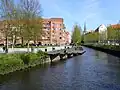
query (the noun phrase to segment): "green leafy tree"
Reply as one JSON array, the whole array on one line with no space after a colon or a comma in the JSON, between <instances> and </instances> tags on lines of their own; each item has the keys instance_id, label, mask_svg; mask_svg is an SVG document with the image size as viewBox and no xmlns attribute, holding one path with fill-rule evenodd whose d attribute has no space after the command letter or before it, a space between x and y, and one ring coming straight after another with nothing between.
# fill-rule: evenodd
<instances>
[{"instance_id":1,"label":"green leafy tree","mask_svg":"<svg viewBox=\"0 0 120 90\"><path fill-rule=\"evenodd\" d=\"M97 32L88 32L90 33L86 33L84 36L85 40L85 43L95 43L99 41L99 33Z\"/></svg>"},{"instance_id":2,"label":"green leafy tree","mask_svg":"<svg viewBox=\"0 0 120 90\"><path fill-rule=\"evenodd\" d=\"M108 40L110 41L114 41L115 43L116 37L116 30L111 27L113 26L109 26L108 28L107 26L107 32Z\"/></svg>"},{"instance_id":3,"label":"green leafy tree","mask_svg":"<svg viewBox=\"0 0 120 90\"><path fill-rule=\"evenodd\" d=\"M81 42L81 27L77 25L75 25L74 28L72 35L72 40L74 44L79 45Z\"/></svg>"}]
</instances>

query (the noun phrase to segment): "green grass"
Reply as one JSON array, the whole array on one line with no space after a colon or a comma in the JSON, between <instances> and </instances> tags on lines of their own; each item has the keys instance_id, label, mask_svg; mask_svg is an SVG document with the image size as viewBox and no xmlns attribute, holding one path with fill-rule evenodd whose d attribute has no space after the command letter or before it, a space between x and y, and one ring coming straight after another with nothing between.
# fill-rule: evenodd
<instances>
[{"instance_id":1,"label":"green grass","mask_svg":"<svg viewBox=\"0 0 120 90\"><path fill-rule=\"evenodd\" d=\"M35 66L39 64L42 64L46 58L47 57L48 57L47 53L45 53L41 51L40 51L36 53L32 53L18 54L0 54L0 74L4 75L5 74L16 71L16 70L20 70L26 68L30 66Z\"/></svg>"},{"instance_id":2,"label":"green grass","mask_svg":"<svg viewBox=\"0 0 120 90\"><path fill-rule=\"evenodd\" d=\"M120 46L112 45L101 45L103 44L99 45L101 44L95 45L94 43L92 44L84 44L89 46L100 47L106 49L115 50L116 51L120 51Z\"/></svg>"}]
</instances>

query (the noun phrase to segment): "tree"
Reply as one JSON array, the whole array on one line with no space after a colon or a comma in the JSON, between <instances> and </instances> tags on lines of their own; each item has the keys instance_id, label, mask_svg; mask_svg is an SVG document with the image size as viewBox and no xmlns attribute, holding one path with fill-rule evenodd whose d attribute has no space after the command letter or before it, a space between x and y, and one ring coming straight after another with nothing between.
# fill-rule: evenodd
<instances>
[{"instance_id":1,"label":"tree","mask_svg":"<svg viewBox=\"0 0 120 90\"><path fill-rule=\"evenodd\" d=\"M35 44L37 43L39 39L41 39L44 34L42 23L42 18L40 17L38 18L37 18L33 20L32 21L32 25L31 26L33 33L32 38Z\"/></svg>"},{"instance_id":2,"label":"tree","mask_svg":"<svg viewBox=\"0 0 120 90\"><path fill-rule=\"evenodd\" d=\"M27 41L28 49L28 53L29 51L29 44L31 40L36 40L39 35L40 37L42 30L42 23L41 19L42 21L41 16L41 9L40 5L39 0L20 0L21 2L20 7L22 15L23 23L23 38Z\"/></svg>"},{"instance_id":3,"label":"tree","mask_svg":"<svg viewBox=\"0 0 120 90\"><path fill-rule=\"evenodd\" d=\"M85 42L86 43L97 43L99 40L99 32L97 32L93 31L95 32L90 32L85 34L84 36L85 40L84 38Z\"/></svg>"},{"instance_id":4,"label":"tree","mask_svg":"<svg viewBox=\"0 0 120 90\"><path fill-rule=\"evenodd\" d=\"M3 21L3 23L2 23L4 27L3 30L3 32L5 36L6 45L6 49L5 50L7 54L8 51L8 37L11 33L12 27L11 29L11 24L14 14L13 16L14 10L14 0L0 0L0 16Z\"/></svg>"},{"instance_id":5,"label":"tree","mask_svg":"<svg viewBox=\"0 0 120 90\"><path fill-rule=\"evenodd\" d=\"M84 36L86 35L82 34L81 37L81 43L84 43Z\"/></svg>"},{"instance_id":6,"label":"tree","mask_svg":"<svg viewBox=\"0 0 120 90\"><path fill-rule=\"evenodd\" d=\"M116 31L111 27L113 26L109 26L108 28L107 26L107 32L108 40L110 41L114 41L115 43L116 35Z\"/></svg>"},{"instance_id":7,"label":"tree","mask_svg":"<svg viewBox=\"0 0 120 90\"><path fill-rule=\"evenodd\" d=\"M72 40L74 44L79 45L81 42L81 26L80 28L77 24L76 26L75 24L74 29L72 33Z\"/></svg>"},{"instance_id":8,"label":"tree","mask_svg":"<svg viewBox=\"0 0 120 90\"><path fill-rule=\"evenodd\" d=\"M8 48L8 38L9 36L11 40L12 38L12 46L14 46L16 39L16 38L21 37L22 46L24 42L22 41L27 41L28 45L28 52L29 50L29 42L32 40L36 41L35 42L41 37L43 33L42 24L41 9L40 5L39 0L20 0L20 2L16 4L14 1L16 0L0 0L0 16L3 21L4 27L3 31L5 35L6 41L6 48Z\"/></svg>"}]
</instances>

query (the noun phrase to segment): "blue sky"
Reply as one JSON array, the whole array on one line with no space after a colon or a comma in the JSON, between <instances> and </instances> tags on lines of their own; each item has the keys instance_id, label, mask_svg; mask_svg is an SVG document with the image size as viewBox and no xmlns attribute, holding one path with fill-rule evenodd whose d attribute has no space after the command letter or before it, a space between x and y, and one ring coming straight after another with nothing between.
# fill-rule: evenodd
<instances>
[{"instance_id":1,"label":"blue sky","mask_svg":"<svg viewBox=\"0 0 120 90\"><path fill-rule=\"evenodd\" d=\"M118 22L120 19L120 0L40 0L41 5L43 10L42 9L43 13L42 11L43 15L43 17L48 18L55 17L59 17L64 18L64 22L66 26L68 31L72 31L73 25L77 23L78 24L83 28L84 22L86 21L88 31L89 30L91 30L96 28L101 24L105 24L105 25L109 24L113 24L118 23Z\"/></svg>"}]
</instances>

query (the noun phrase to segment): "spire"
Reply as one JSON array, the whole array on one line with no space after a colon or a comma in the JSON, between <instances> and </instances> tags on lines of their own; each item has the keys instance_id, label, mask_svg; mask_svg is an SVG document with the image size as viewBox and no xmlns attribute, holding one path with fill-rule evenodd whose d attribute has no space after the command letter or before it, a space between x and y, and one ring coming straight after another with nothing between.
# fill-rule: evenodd
<instances>
[{"instance_id":1,"label":"spire","mask_svg":"<svg viewBox=\"0 0 120 90\"><path fill-rule=\"evenodd\" d=\"M118 24L120 24L120 20L119 19Z\"/></svg>"},{"instance_id":2,"label":"spire","mask_svg":"<svg viewBox=\"0 0 120 90\"><path fill-rule=\"evenodd\" d=\"M86 33L86 21L84 24L84 30Z\"/></svg>"},{"instance_id":3,"label":"spire","mask_svg":"<svg viewBox=\"0 0 120 90\"><path fill-rule=\"evenodd\" d=\"M84 24L84 31L83 31L85 35L86 31L86 21Z\"/></svg>"}]
</instances>

